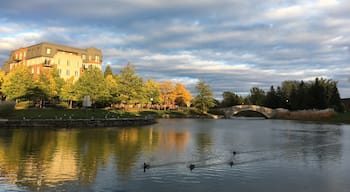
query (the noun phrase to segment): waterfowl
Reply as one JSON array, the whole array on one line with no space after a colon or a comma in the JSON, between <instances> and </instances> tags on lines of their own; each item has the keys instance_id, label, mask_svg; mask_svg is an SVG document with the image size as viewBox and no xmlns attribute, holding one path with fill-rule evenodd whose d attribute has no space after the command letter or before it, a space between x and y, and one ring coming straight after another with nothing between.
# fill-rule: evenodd
<instances>
[{"instance_id":1,"label":"waterfowl","mask_svg":"<svg viewBox=\"0 0 350 192\"><path fill-rule=\"evenodd\" d=\"M190 164L189 167L190 170L192 171L195 167L195 165L194 164Z\"/></svg>"},{"instance_id":2,"label":"waterfowl","mask_svg":"<svg viewBox=\"0 0 350 192\"><path fill-rule=\"evenodd\" d=\"M238 153L235 151L233 151L233 155L236 155Z\"/></svg>"},{"instance_id":3,"label":"waterfowl","mask_svg":"<svg viewBox=\"0 0 350 192\"><path fill-rule=\"evenodd\" d=\"M235 164L234 163L233 161L230 161L229 164L231 167Z\"/></svg>"},{"instance_id":4,"label":"waterfowl","mask_svg":"<svg viewBox=\"0 0 350 192\"><path fill-rule=\"evenodd\" d=\"M147 171L145 170L150 168L150 164L144 163L143 168L144 168L144 172Z\"/></svg>"}]
</instances>

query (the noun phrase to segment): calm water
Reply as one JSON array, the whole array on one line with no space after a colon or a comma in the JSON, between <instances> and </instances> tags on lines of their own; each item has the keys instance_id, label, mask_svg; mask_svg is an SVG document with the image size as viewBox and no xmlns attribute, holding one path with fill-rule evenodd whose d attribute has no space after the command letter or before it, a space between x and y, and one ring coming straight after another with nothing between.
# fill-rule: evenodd
<instances>
[{"instance_id":1,"label":"calm water","mask_svg":"<svg viewBox=\"0 0 350 192\"><path fill-rule=\"evenodd\" d=\"M329 125L307 124L289 121L263 120L205 120L177 119L175 120L160 120L158 124L144 127L76 129L0 129L0 191L140 191L270 191L338 191L350 191L350 125ZM144 162L150 163L151 167L145 173L142 167ZM192 163L196 165L195 169L190 171L188 167ZM228 164L231 160L235 163L232 167ZM235 157L231 151L237 151Z\"/></svg>"}]
</instances>

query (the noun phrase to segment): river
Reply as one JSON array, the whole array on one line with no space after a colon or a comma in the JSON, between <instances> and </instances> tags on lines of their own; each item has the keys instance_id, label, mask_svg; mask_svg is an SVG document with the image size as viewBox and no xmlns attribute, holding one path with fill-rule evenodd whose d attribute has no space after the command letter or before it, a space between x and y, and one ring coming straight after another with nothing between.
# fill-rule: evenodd
<instances>
[{"instance_id":1,"label":"river","mask_svg":"<svg viewBox=\"0 0 350 192\"><path fill-rule=\"evenodd\" d=\"M113 128L46 129L30 128L0 129L0 191L114 191L118 192L129 191L202 191L221 191L282 191L286 192L305 191L331 191L344 192L350 190L350 125L311 124L293 121L246 119L225 119L220 120L192 119L161 119L157 124L137 127ZM151 166L147 169L143 168L144 161ZM194 170L189 169L190 164L194 164Z\"/></svg>"}]
</instances>

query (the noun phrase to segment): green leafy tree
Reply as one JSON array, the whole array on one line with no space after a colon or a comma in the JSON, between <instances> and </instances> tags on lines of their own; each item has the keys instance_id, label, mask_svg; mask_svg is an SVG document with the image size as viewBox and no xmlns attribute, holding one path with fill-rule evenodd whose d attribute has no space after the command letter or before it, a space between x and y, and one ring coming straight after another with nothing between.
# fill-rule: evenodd
<instances>
[{"instance_id":1,"label":"green leafy tree","mask_svg":"<svg viewBox=\"0 0 350 192\"><path fill-rule=\"evenodd\" d=\"M221 106L224 107L228 107L236 105L242 105L240 104L244 103L244 99L241 97L232 92L226 91L225 92L224 91L222 95L223 97L223 101L222 99Z\"/></svg>"},{"instance_id":2,"label":"green leafy tree","mask_svg":"<svg viewBox=\"0 0 350 192\"><path fill-rule=\"evenodd\" d=\"M52 98L58 96L58 89L56 85L56 82L53 76L50 72L46 71L45 71L41 73L40 74L38 78L36 83L38 87L39 88L41 89L43 93L47 96L41 99L47 99Z\"/></svg>"},{"instance_id":3,"label":"green leafy tree","mask_svg":"<svg viewBox=\"0 0 350 192\"><path fill-rule=\"evenodd\" d=\"M6 95L6 99L10 100L17 99L26 98L27 92L30 89L34 87L34 79L28 68L23 66L19 66L13 71L7 75L6 74L5 80L2 86L2 92Z\"/></svg>"},{"instance_id":4,"label":"green leafy tree","mask_svg":"<svg viewBox=\"0 0 350 192\"><path fill-rule=\"evenodd\" d=\"M107 94L108 96L108 91L106 88L105 83L104 76L100 69L96 68L92 68L87 70L83 72L83 74L78 80L75 84L75 88L77 93L78 100L82 100L85 96L90 96L92 103L101 102L105 101L106 97Z\"/></svg>"},{"instance_id":5,"label":"green leafy tree","mask_svg":"<svg viewBox=\"0 0 350 192\"><path fill-rule=\"evenodd\" d=\"M60 91L60 98L68 102L68 107L71 108L73 107L73 101L76 101L77 99L77 93L74 86L74 77L70 77L72 78L67 79L62 87Z\"/></svg>"},{"instance_id":6,"label":"green leafy tree","mask_svg":"<svg viewBox=\"0 0 350 192\"><path fill-rule=\"evenodd\" d=\"M65 80L59 76L59 74L58 69L54 68L50 71L50 72L54 80L56 89L56 96L59 96L63 86L65 84Z\"/></svg>"},{"instance_id":7,"label":"green leafy tree","mask_svg":"<svg viewBox=\"0 0 350 192\"><path fill-rule=\"evenodd\" d=\"M2 86L5 80L5 72L0 70L0 101L5 99L5 96L2 91Z\"/></svg>"},{"instance_id":8,"label":"green leafy tree","mask_svg":"<svg viewBox=\"0 0 350 192\"><path fill-rule=\"evenodd\" d=\"M113 72L111 67L109 66L111 65L107 65L104 72L104 77L108 77L106 76L111 75L113 76Z\"/></svg>"},{"instance_id":9,"label":"green leafy tree","mask_svg":"<svg viewBox=\"0 0 350 192\"><path fill-rule=\"evenodd\" d=\"M135 67L128 63L125 67L121 69L120 77L119 82L120 82L119 87L119 98L122 103L129 104L134 104L142 102L145 96L144 97L143 88L143 82L142 78L138 76L135 72Z\"/></svg>"},{"instance_id":10,"label":"green leafy tree","mask_svg":"<svg viewBox=\"0 0 350 192\"><path fill-rule=\"evenodd\" d=\"M265 91L257 87L254 87L250 89L250 95L246 98L250 101L245 103L250 103L256 105L263 105L265 102L266 96Z\"/></svg>"},{"instance_id":11,"label":"green leafy tree","mask_svg":"<svg viewBox=\"0 0 350 192\"><path fill-rule=\"evenodd\" d=\"M148 103L152 104L156 103L160 103L160 89L158 84L151 79L148 79L144 84L144 88L145 98L147 99Z\"/></svg>"},{"instance_id":12,"label":"green leafy tree","mask_svg":"<svg viewBox=\"0 0 350 192\"><path fill-rule=\"evenodd\" d=\"M106 96L107 102L111 104L116 103L118 100L119 93L118 88L118 84L116 79L111 75L107 75L105 78L106 88L108 92L108 94Z\"/></svg>"},{"instance_id":13,"label":"green leafy tree","mask_svg":"<svg viewBox=\"0 0 350 192\"><path fill-rule=\"evenodd\" d=\"M213 98L213 94L211 89L209 85L208 85L203 81L202 80L196 85L195 90L196 90L198 94L194 99L193 103L195 108L196 108L202 112L205 113L209 110L208 109L215 106L215 99Z\"/></svg>"}]
</instances>

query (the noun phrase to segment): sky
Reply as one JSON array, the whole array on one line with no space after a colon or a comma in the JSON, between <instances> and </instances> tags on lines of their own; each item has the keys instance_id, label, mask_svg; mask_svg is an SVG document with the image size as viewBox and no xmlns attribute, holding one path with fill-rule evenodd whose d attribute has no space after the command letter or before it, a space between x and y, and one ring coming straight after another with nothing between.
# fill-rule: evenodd
<instances>
[{"instance_id":1,"label":"sky","mask_svg":"<svg viewBox=\"0 0 350 192\"><path fill-rule=\"evenodd\" d=\"M342 98L350 98L350 0L194 0L76 0L0 0L0 64L7 60L11 50L43 42L51 42L80 48L97 47L103 51L103 69L109 64L116 74L129 62L136 67L136 73L146 80L150 78L156 81L168 80L184 84L195 95L194 87L201 80L205 81L211 88L216 98L221 99L223 91L229 91L245 97L252 87L258 87L267 91L271 85L277 86L286 80L301 80L308 81L320 77L338 81L338 87Z\"/></svg>"}]
</instances>

